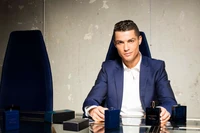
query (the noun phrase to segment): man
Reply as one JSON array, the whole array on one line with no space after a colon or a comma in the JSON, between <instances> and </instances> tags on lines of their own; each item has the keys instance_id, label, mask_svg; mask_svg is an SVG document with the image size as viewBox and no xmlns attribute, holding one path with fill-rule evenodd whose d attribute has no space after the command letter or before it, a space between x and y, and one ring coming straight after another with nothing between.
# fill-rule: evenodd
<instances>
[{"instance_id":1,"label":"man","mask_svg":"<svg viewBox=\"0 0 200 133\"><path fill-rule=\"evenodd\" d=\"M120 59L113 60L109 60L104 62L96 80L95 84L88 95L83 104L83 110L87 117L92 117L93 120L98 121L104 121L104 111L110 108L121 109L120 115L134 115L141 116L145 114L145 109L151 106L151 101L158 101L161 109L161 124L165 123L169 120L171 113L171 107L177 104L165 69L165 65L164 61L153 59L142 55L139 50L139 46L142 41L139 30L137 26L133 21L129 20L125 20L119 22L115 24L114 31L114 43L120 57Z\"/></svg>"}]
</instances>

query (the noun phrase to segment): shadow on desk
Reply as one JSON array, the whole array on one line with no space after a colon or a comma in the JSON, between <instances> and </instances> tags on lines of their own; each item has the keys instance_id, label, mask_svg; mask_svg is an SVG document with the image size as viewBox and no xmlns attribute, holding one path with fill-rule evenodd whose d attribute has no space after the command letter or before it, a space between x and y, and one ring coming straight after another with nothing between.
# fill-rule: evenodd
<instances>
[{"instance_id":1,"label":"shadow on desk","mask_svg":"<svg viewBox=\"0 0 200 133\"><path fill-rule=\"evenodd\" d=\"M44 122L32 121L20 121L20 125L19 129L15 130L5 131L3 129L3 125L1 121L1 129L2 131L0 132L5 133L3 132L8 133L56 133L54 129L53 130L52 125L53 124Z\"/></svg>"}]
</instances>

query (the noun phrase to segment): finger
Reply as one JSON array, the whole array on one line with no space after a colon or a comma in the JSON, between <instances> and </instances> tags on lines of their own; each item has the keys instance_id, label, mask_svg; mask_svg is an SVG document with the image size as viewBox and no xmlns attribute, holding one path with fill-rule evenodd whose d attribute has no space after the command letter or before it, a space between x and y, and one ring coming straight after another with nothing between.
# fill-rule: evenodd
<instances>
[{"instance_id":1,"label":"finger","mask_svg":"<svg viewBox=\"0 0 200 133\"><path fill-rule=\"evenodd\" d=\"M100 106L99 109L102 114L105 114L105 110L108 110L108 108L104 108Z\"/></svg>"},{"instance_id":2,"label":"finger","mask_svg":"<svg viewBox=\"0 0 200 133\"><path fill-rule=\"evenodd\" d=\"M165 122L169 120L170 116L170 114L165 108L161 107L160 120Z\"/></svg>"},{"instance_id":3,"label":"finger","mask_svg":"<svg viewBox=\"0 0 200 133\"><path fill-rule=\"evenodd\" d=\"M170 113L167 111L161 118L161 122L163 123L167 122L170 118Z\"/></svg>"},{"instance_id":4,"label":"finger","mask_svg":"<svg viewBox=\"0 0 200 133\"><path fill-rule=\"evenodd\" d=\"M167 123L170 118L170 116L168 116L168 117L162 120L161 123Z\"/></svg>"},{"instance_id":5,"label":"finger","mask_svg":"<svg viewBox=\"0 0 200 133\"><path fill-rule=\"evenodd\" d=\"M99 106L98 111L97 113L100 118L104 120L105 112L104 114L105 109L101 107L100 108Z\"/></svg>"},{"instance_id":6,"label":"finger","mask_svg":"<svg viewBox=\"0 0 200 133\"><path fill-rule=\"evenodd\" d=\"M104 121L104 118L101 116L100 115L102 114L96 113L95 114L93 117L95 120L96 121Z\"/></svg>"},{"instance_id":7,"label":"finger","mask_svg":"<svg viewBox=\"0 0 200 133\"><path fill-rule=\"evenodd\" d=\"M162 107L160 107L161 111L160 115L161 117L166 113L166 109Z\"/></svg>"},{"instance_id":8,"label":"finger","mask_svg":"<svg viewBox=\"0 0 200 133\"><path fill-rule=\"evenodd\" d=\"M104 121L104 118L105 114L104 116L105 112L104 114L105 110L109 109L108 108L104 108L101 106L99 106L91 110L91 114L90 112L92 118L93 118L94 121Z\"/></svg>"},{"instance_id":9,"label":"finger","mask_svg":"<svg viewBox=\"0 0 200 133\"><path fill-rule=\"evenodd\" d=\"M92 117L94 121L100 122L98 121L103 121L105 120L100 117L99 116L98 114L94 114Z\"/></svg>"},{"instance_id":10,"label":"finger","mask_svg":"<svg viewBox=\"0 0 200 133\"><path fill-rule=\"evenodd\" d=\"M99 117L104 120L105 116L105 110L109 109L108 108L104 108L100 106L98 108L99 113L98 111L98 113Z\"/></svg>"},{"instance_id":11,"label":"finger","mask_svg":"<svg viewBox=\"0 0 200 133\"><path fill-rule=\"evenodd\" d=\"M91 117L92 117L94 121L103 121L104 120L104 116L102 115L101 114L99 110L99 107L94 108L91 112ZM102 119L102 117L103 117L103 118Z\"/></svg>"},{"instance_id":12,"label":"finger","mask_svg":"<svg viewBox=\"0 0 200 133\"><path fill-rule=\"evenodd\" d=\"M99 118L103 121L104 121L104 116L105 118L104 114L101 113L101 112L97 112L99 113L97 114Z\"/></svg>"}]
</instances>

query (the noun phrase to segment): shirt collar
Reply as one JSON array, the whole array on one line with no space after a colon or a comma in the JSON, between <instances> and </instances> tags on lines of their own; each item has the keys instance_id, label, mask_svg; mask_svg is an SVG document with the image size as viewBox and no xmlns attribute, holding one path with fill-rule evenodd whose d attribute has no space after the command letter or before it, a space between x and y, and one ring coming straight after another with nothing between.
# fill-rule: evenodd
<instances>
[{"instance_id":1,"label":"shirt collar","mask_svg":"<svg viewBox=\"0 0 200 133\"><path fill-rule=\"evenodd\" d=\"M142 58L142 55L139 51L140 57L140 58L138 62L135 67L131 68L132 69L129 68L122 62L124 70L126 71L131 70L135 70L140 71L140 66Z\"/></svg>"}]
</instances>

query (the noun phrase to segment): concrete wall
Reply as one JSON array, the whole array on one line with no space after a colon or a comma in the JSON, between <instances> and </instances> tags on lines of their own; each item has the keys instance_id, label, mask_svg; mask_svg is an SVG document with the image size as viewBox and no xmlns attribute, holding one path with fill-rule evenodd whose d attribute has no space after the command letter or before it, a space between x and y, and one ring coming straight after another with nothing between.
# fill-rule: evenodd
<instances>
[{"instance_id":1,"label":"concrete wall","mask_svg":"<svg viewBox=\"0 0 200 133\"><path fill-rule=\"evenodd\" d=\"M200 20L199 16L200 10L200 0L27 0L22 0L18 1L12 0L0 0L0 17L3 18L0 22L1 35L0 46L0 65L2 66L5 50L9 34L12 30L35 29L39 29L43 32L51 64L53 76L54 90L54 110L67 108L75 110L77 113L81 112L82 103L89 91L93 85L100 68L101 64L105 57L112 34L113 27L116 22L126 19L132 19L137 23L140 29L145 32L150 46L151 53L154 58L165 60L169 78L178 102L188 106L188 117L199 117L200 108L196 108L200 103L200 82L200 64L199 53L200 47L198 33L200 30Z\"/></svg>"},{"instance_id":2,"label":"concrete wall","mask_svg":"<svg viewBox=\"0 0 200 133\"><path fill-rule=\"evenodd\" d=\"M10 32L16 30L31 30L40 29L43 33L44 29L43 27L44 25L44 4L43 0L0 0L0 39L0 73L1 71L2 65L6 48L7 45Z\"/></svg>"}]
</instances>

